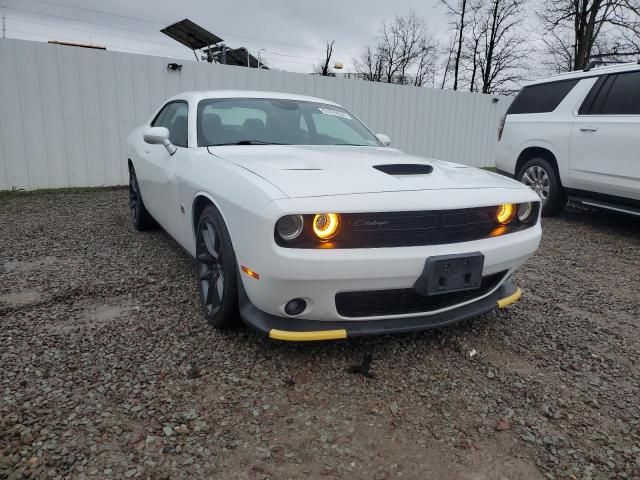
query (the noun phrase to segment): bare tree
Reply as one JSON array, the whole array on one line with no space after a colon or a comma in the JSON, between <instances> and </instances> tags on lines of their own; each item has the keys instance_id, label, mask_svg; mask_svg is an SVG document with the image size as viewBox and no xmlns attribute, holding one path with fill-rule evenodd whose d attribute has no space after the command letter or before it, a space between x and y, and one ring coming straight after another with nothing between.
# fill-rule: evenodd
<instances>
[{"instance_id":1,"label":"bare tree","mask_svg":"<svg viewBox=\"0 0 640 480\"><path fill-rule=\"evenodd\" d=\"M560 73L570 71L574 69L574 52L572 42L568 34L563 32L553 30L545 33L541 40L545 46L545 50L542 56L542 62L548 69L554 73Z\"/></svg>"},{"instance_id":2,"label":"bare tree","mask_svg":"<svg viewBox=\"0 0 640 480\"><path fill-rule=\"evenodd\" d=\"M550 58L551 67L557 71L577 70L585 68L592 59L599 58L618 59L638 54L640 50L640 3L636 0L544 0L539 16L544 29L543 41Z\"/></svg>"},{"instance_id":3,"label":"bare tree","mask_svg":"<svg viewBox=\"0 0 640 480\"><path fill-rule=\"evenodd\" d=\"M621 0L621 7L611 21L612 26L617 29L618 33L615 37L615 42L609 47L608 51L611 59L619 59L640 58L640 0Z\"/></svg>"},{"instance_id":4,"label":"bare tree","mask_svg":"<svg viewBox=\"0 0 640 480\"><path fill-rule=\"evenodd\" d=\"M455 4L450 0L440 0L446 6L448 14L454 19L451 26L454 31L457 38L457 45L453 59L454 69L454 76L453 91L458 89L459 70L463 49L463 43L466 25L465 22L465 18L467 11L468 0L456 0Z\"/></svg>"},{"instance_id":5,"label":"bare tree","mask_svg":"<svg viewBox=\"0 0 640 480\"><path fill-rule=\"evenodd\" d=\"M362 53L354 61L355 69L359 76L364 80L378 82L382 81L383 72L383 66L382 59L379 54L379 49L368 46L363 48Z\"/></svg>"},{"instance_id":6,"label":"bare tree","mask_svg":"<svg viewBox=\"0 0 640 480\"><path fill-rule=\"evenodd\" d=\"M332 72L330 66L331 59L333 51L333 47L335 40L326 43L326 51L324 59L317 65L316 65L314 69L315 73L317 73L322 76L330 76Z\"/></svg>"},{"instance_id":7,"label":"bare tree","mask_svg":"<svg viewBox=\"0 0 640 480\"><path fill-rule=\"evenodd\" d=\"M395 17L391 23L384 22L381 27L380 34L374 47L370 46L365 47L359 57L354 60L356 70L361 77L367 80L394 83L420 85L433 78L437 54L437 45L430 33L426 21L410 11L407 15Z\"/></svg>"},{"instance_id":8,"label":"bare tree","mask_svg":"<svg viewBox=\"0 0 640 480\"><path fill-rule=\"evenodd\" d=\"M445 53L447 59L444 65L442 77L441 87L439 88L443 89L445 88L448 74L451 69L451 65L455 51L455 40L456 42L455 35L450 42L449 46Z\"/></svg>"},{"instance_id":9,"label":"bare tree","mask_svg":"<svg viewBox=\"0 0 640 480\"><path fill-rule=\"evenodd\" d=\"M438 57L437 50L437 46L434 41L424 45L416 62L416 66L412 84L415 86L423 86L431 82L432 86L435 82L435 74Z\"/></svg>"},{"instance_id":10,"label":"bare tree","mask_svg":"<svg viewBox=\"0 0 640 480\"><path fill-rule=\"evenodd\" d=\"M486 17L484 13L482 0L477 0L471 4L470 9L471 19L469 23L470 28L469 37L464 51L463 58L467 64L467 69L469 76L469 90L472 92L478 90L478 78L482 40L486 34L487 24Z\"/></svg>"},{"instance_id":11,"label":"bare tree","mask_svg":"<svg viewBox=\"0 0 640 480\"><path fill-rule=\"evenodd\" d=\"M516 88L512 84L520 79L519 71L522 67L522 60L524 56L522 33L520 26L522 22L522 7L525 0L491 0L486 10L486 26L483 30L481 38L482 44L482 51L478 59L478 65L480 69L482 84L482 93L509 93Z\"/></svg>"},{"instance_id":12,"label":"bare tree","mask_svg":"<svg viewBox=\"0 0 640 480\"><path fill-rule=\"evenodd\" d=\"M453 25L454 33L442 79L442 88L446 86L448 77L453 70L453 89L468 88L471 92L494 93L510 93L518 89L517 83L521 76L524 64L523 59L523 30L521 25L523 20L522 8L526 0L458 0L455 6L449 2L454 0L441 0L449 10L449 14L456 19Z\"/></svg>"}]
</instances>

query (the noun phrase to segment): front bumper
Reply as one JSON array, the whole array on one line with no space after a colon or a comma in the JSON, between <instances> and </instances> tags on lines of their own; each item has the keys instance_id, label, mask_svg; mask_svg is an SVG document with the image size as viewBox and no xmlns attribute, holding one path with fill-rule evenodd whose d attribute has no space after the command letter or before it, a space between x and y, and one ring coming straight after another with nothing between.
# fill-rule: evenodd
<instances>
[{"instance_id":1,"label":"front bumper","mask_svg":"<svg viewBox=\"0 0 640 480\"><path fill-rule=\"evenodd\" d=\"M523 231L492 238L454 244L397 248L316 250L302 249L290 249L266 245L257 246L251 257L238 256L238 264L259 274L259 280L241 273L239 281L242 285L250 302L259 310L274 317L289 317L285 312L285 304L296 297L307 301L308 308L294 319L331 323L340 322L358 322L434 315L441 312L426 309L423 313L373 313L369 316L342 316L336 305L336 295L342 292L360 292L411 288L423 272L426 259L430 257L480 252L485 256L483 277L506 271L508 276L518 269L536 250L540 241L541 229L538 225ZM443 310L452 310L453 304Z\"/></svg>"},{"instance_id":2,"label":"front bumper","mask_svg":"<svg viewBox=\"0 0 640 480\"><path fill-rule=\"evenodd\" d=\"M268 335L273 339L289 341L311 341L341 339L373 335L404 333L444 327L489 312L498 308L503 308L517 301L521 296L521 291L508 280L491 294L478 300L444 312L422 316L360 321L320 321L297 318L286 318L266 313L260 310L252 304L248 298L241 282L239 282L239 292L240 316L246 324Z\"/></svg>"}]
</instances>

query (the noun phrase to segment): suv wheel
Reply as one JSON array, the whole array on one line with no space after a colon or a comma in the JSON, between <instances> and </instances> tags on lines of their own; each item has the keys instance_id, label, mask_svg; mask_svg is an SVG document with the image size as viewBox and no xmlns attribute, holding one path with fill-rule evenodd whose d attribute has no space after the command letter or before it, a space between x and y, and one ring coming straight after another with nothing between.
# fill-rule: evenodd
<instances>
[{"instance_id":1,"label":"suv wheel","mask_svg":"<svg viewBox=\"0 0 640 480\"><path fill-rule=\"evenodd\" d=\"M542 204L542 216L553 216L559 213L565 207L567 200L562 188L559 178L552 166L548 161L542 158L533 158L525 163L519 171L517 178L520 182L534 190L540 197Z\"/></svg>"}]
</instances>

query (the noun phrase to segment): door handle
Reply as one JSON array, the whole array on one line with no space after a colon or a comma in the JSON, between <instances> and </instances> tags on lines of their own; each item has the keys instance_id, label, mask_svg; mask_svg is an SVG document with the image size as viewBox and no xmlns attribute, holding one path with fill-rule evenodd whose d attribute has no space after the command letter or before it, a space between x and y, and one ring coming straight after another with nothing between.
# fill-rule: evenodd
<instances>
[{"instance_id":1,"label":"door handle","mask_svg":"<svg viewBox=\"0 0 640 480\"><path fill-rule=\"evenodd\" d=\"M581 133L582 132L586 132L590 133L597 132L598 130L597 128L587 127L584 127L580 128Z\"/></svg>"}]
</instances>

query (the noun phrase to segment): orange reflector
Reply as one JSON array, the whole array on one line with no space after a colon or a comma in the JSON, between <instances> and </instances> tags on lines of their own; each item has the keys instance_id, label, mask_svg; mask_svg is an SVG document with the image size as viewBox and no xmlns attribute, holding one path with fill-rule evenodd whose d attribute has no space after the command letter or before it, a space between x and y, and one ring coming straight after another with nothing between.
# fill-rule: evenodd
<instances>
[{"instance_id":1,"label":"orange reflector","mask_svg":"<svg viewBox=\"0 0 640 480\"><path fill-rule=\"evenodd\" d=\"M258 273L252 270L247 267L243 266L241 266L241 270L249 276L257 280L259 280L260 276Z\"/></svg>"}]
</instances>

